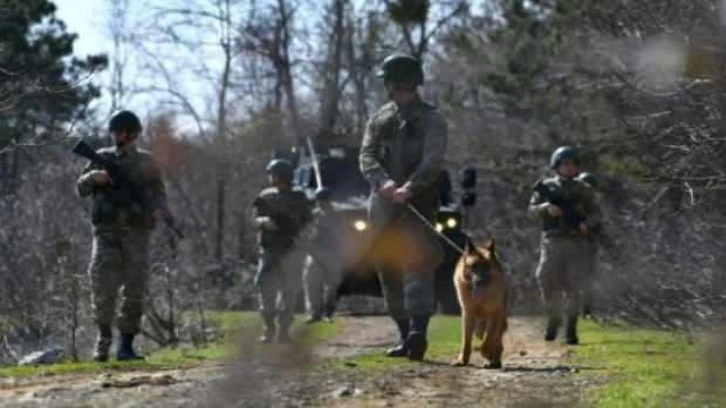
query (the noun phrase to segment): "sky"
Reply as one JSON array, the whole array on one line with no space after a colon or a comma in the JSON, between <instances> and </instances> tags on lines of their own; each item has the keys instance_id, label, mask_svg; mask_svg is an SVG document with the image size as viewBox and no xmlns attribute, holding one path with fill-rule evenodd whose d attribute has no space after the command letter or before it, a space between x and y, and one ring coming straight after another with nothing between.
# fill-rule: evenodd
<instances>
[{"instance_id":1,"label":"sky","mask_svg":"<svg viewBox=\"0 0 726 408\"><path fill-rule=\"evenodd\" d=\"M75 53L80 56L104 52L109 51L109 42L108 38L105 34L103 27L105 23L108 0L53 0L57 7L56 16L66 23L68 31L77 33L79 37L74 44Z\"/></svg>"},{"instance_id":2,"label":"sky","mask_svg":"<svg viewBox=\"0 0 726 408\"><path fill-rule=\"evenodd\" d=\"M219 72L221 64L216 26L202 32L210 36L204 40L213 44L205 49L190 50L180 46L159 46L152 51L160 61L164 62L172 72L173 83L171 87L177 92L190 98L193 105L202 117L214 117L215 96L214 91L216 87L215 78L209 79L202 78L199 73L201 66L212 66L213 72ZM82 58L88 55L101 53L112 54L113 45L108 24L112 0L53 0L57 7L56 16L66 23L67 31L79 35L74 44L74 54L78 57ZM127 54L132 67L126 70L127 86L146 89L153 86L165 85L164 80L135 66L140 60L138 50L132 48ZM126 0L132 9L130 19L143 20L148 18L139 15L148 16L160 7L169 8L186 4L189 0ZM136 111L142 119L147 118L151 111L159 108L161 102L160 93L136 93L121 107ZM111 115L111 100L108 89L103 89L101 98L93 102L92 106L99 114L100 120ZM303 7L298 11L304 15L300 20L308 29L315 30L316 16L308 15L309 10L320 10L314 7L309 8ZM92 81L99 85L106 86L111 82L111 66L108 69L95 75ZM185 130L193 130L197 127L190 119L186 120L182 118L178 125ZM355 7L365 7L366 0L352 0ZM190 33L180 30L180 35L191 35L196 42L199 31ZM298 81L297 86L298 92L304 92L305 83ZM309 0L308 5L316 5L324 0ZM197 3L208 5L214 3L208 0ZM237 15L241 16L245 11L239 11ZM304 54L303 59L311 56Z\"/></svg>"},{"instance_id":3,"label":"sky","mask_svg":"<svg viewBox=\"0 0 726 408\"><path fill-rule=\"evenodd\" d=\"M110 0L53 0L57 7L56 16L65 23L68 32L79 35L74 44L74 56L81 58L90 55L103 53L110 54L112 50L112 43L105 27ZM94 106L102 112L110 110L110 99L105 89L100 100L94 101ZM106 85L110 79L110 71L108 69L95 75L91 80L95 83L101 85Z\"/></svg>"},{"instance_id":4,"label":"sky","mask_svg":"<svg viewBox=\"0 0 726 408\"><path fill-rule=\"evenodd\" d=\"M93 54L105 53L110 56L113 52L113 44L108 24L112 0L53 0L57 7L56 17L65 22L67 31L79 35L74 44L74 56L81 58ZM195 78L188 73L175 72L179 77L179 90L189 97L202 114L208 114L210 109L209 98L209 83ZM159 106L160 98L151 94L133 95L121 108L133 110L143 119L148 117L152 110ZM136 50L128 51L130 64L126 71L127 85L139 87L147 87L158 82L158 78L150 78L148 74L139 74L140 70L136 65L141 59L136 57ZM100 119L108 119L112 113L111 108L111 100L108 89L103 89L101 98L94 101L91 107L97 111ZM132 11L130 21L137 17L141 8L152 9L148 4L154 0L127 0ZM108 86L111 81L111 66L104 71L94 75L91 81L102 86ZM183 3L183 0L162 0L157 3L169 7ZM191 122L181 118L179 125L185 130L197 128ZM167 54L183 57L182 51L170 50L166 47ZM205 51L199 51L201 60Z\"/></svg>"},{"instance_id":5,"label":"sky","mask_svg":"<svg viewBox=\"0 0 726 408\"><path fill-rule=\"evenodd\" d=\"M169 98L168 94L147 90L154 87L169 87L188 98L201 117L215 117L216 96L215 91L222 64L218 36L218 26L211 25L201 33L208 38L199 37L200 31L177 30L179 35L188 37L193 41L203 40L210 45L193 49L177 45L160 45L148 50L171 71L171 85L156 70L152 73L141 68L141 64L149 64L152 59L144 57L138 49L128 49L129 67L125 69L126 86L146 90L134 93L121 107L136 112L143 120L160 109L167 109ZM67 31L79 35L74 44L74 56L81 58L92 54L105 53L110 56L113 52L113 42L108 25L112 0L53 0L57 7L56 17L65 22ZM153 28L148 17L161 7L166 8L181 7L189 4L189 0L126 0L131 10L128 19ZM101 120L111 116L111 100L108 89L103 89L101 98L92 103L91 108L97 111ZM107 86L111 83L111 66L104 71L97 74L91 80L98 85ZM187 118L177 116L177 125L183 130L195 131L199 129L189 114ZM233 12L239 19L246 12L238 7ZM197 3L206 6L214 3L208 0ZM204 74L203 69L211 69L211 77ZM140 32L144 29L139 26L136 32ZM304 8L299 11L305 14Z\"/></svg>"}]
</instances>

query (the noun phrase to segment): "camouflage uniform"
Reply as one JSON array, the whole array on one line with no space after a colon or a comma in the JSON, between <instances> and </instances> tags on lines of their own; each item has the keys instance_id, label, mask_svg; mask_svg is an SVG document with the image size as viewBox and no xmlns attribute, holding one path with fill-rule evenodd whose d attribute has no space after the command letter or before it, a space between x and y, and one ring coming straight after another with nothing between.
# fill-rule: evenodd
<instances>
[{"instance_id":1,"label":"camouflage uniform","mask_svg":"<svg viewBox=\"0 0 726 408\"><path fill-rule=\"evenodd\" d=\"M327 211L319 207L314 214L313 234L303 274L303 279L306 309L312 321L316 321L323 317L332 318L336 305L338 287L341 281L346 259L345 251L348 246L344 243L345 237L344 221L340 215L331 209Z\"/></svg>"},{"instance_id":2,"label":"camouflage uniform","mask_svg":"<svg viewBox=\"0 0 726 408\"><path fill-rule=\"evenodd\" d=\"M409 334L409 319L422 318L426 323L435 310L434 285L434 272L443 259L443 250L437 237L407 208L379 195L377 191L386 180L394 180L397 186L407 186L413 194L409 202L433 222L439 207L439 193L436 182L442 170L447 143L447 123L437 108L417 97L404 107L393 102L389 102L377 111L367 123L359 157L361 172L373 187L369 203L369 220L377 235L375 251L378 261L378 271L389 314L396 321L403 341Z\"/></svg>"},{"instance_id":3,"label":"camouflage uniform","mask_svg":"<svg viewBox=\"0 0 726 408\"><path fill-rule=\"evenodd\" d=\"M543 218L540 260L536 274L550 320L548 331L556 330L560 323L561 317L563 294L567 297L567 303L565 309L568 316L568 327L572 327L568 336L571 340L575 340L574 329L581 305L581 292L591 255L590 238L582 234L579 230L566 227L562 217L553 218L547 211L547 203L536 191L531 198L529 208L530 214ZM575 179L566 179L558 176L543 181L546 187L572 203L573 210L583 218L583 222L592 228L599 223L599 209L593 191L582 181Z\"/></svg>"},{"instance_id":4,"label":"camouflage uniform","mask_svg":"<svg viewBox=\"0 0 726 408\"><path fill-rule=\"evenodd\" d=\"M292 323L296 297L299 288L304 255L302 249L295 245L296 238L303 227L311 218L310 204L304 192L270 187L262 191L253 203L254 217L270 217L278 227L274 230L260 228L258 234L259 256L258 270L254 280L259 296L259 309L265 325L265 336L268 340L275 331L274 317L278 318L280 340L287 340L288 330Z\"/></svg>"},{"instance_id":5,"label":"camouflage uniform","mask_svg":"<svg viewBox=\"0 0 726 408\"><path fill-rule=\"evenodd\" d=\"M97 325L102 328L112 327L114 318L117 293L121 288L121 311L116 323L121 333L134 335L140 332L140 323L143 313L143 300L148 278L148 250L150 233L154 227L154 219L150 211L142 209L140 204L132 199L132 194L124 188L117 188L113 185L101 187L95 186L90 172L100 168L90 162L84 169L76 184L78 194L82 197L93 195L92 213L93 235L92 255L88 272L91 280L93 316ZM136 183L142 188L149 199L153 209L166 209L166 196L160 170L148 152L132 147L128 152L112 147L98 150L99 155L114 162Z\"/></svg>"}]
</instances>

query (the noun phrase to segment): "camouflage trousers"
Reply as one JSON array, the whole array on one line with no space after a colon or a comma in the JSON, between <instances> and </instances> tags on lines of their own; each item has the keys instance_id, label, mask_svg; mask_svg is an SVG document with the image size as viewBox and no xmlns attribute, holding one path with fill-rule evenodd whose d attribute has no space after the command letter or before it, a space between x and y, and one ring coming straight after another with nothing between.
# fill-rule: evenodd
<instances>
[{"instance_id":1,"label":"camouflage trousers","mask_svg":"<svg viewBox=\"0 0 726 408\"><path fill-rule=\"evenodd\" d=\"M141 320L144 310L143 305L148 276L148 251L150 234L149 230L114 226L95 226L93 234L92 252L88 272L91 283L93 317L96 325L112 327L116 310L117 297L120 289L120 313L116 322L118 328L122 333L139 334Z\"/></svg>"},{"instance_id":2,"label":"camouflage trousers","mask_svg":"<svg viewBox=\"0 0 726 408\"><path fill-rule=\"evenodd\" d=\"M588 239L581 237L543 236L541 246L540 261L536 273L541 292L547 312L549 317L559 317L563 310L563 295L566 299L565 312L569 315L579 315L582 299L582 290L586 271L588 254Z\"/></svg>"},{"instance_id":3,"label":"camouflage trousers","mask_svg":"<svg viewBox=\"0 0 726 408\"><path fill-rule=\"evenodd\" d=\"M443 249L436 235L411 213L405 212L394 219L378 230L374 245L377 272L388 311L392 318L397 321L413 317L428 317L434 314L436 306L434 284L436 270L443 261Z\"/></svg>"},{"instance_id":4,"label":"camouflage trousers","mask_svg":"<svg viewBox=\"0 0 726 408\"><path fill-rule=\"evenodd\" d=\"M308 255L305 260L305 264L303 272L303 286L305 297L305 304L307 312L310 316L331 316L335 309L337 297L337 290L341 282L343 267L342 262L337 262L336 255L325 251L319 251L314 255Z\"/></svg>"},{"instance_id":5,"label":"camouflage trousers","mask_svg":"<svg viewBox=\"0 0 726 408\"><path fill-rule=\"evenodd\" d=\"M254 281L258 294L259 311L265 321L270 321L277 317L280 326L286 329L291 325L298 292L299 292L304 256L301 252L296 250L268 249L260 249L258 268Z\"/></svg>"}]
</instances>

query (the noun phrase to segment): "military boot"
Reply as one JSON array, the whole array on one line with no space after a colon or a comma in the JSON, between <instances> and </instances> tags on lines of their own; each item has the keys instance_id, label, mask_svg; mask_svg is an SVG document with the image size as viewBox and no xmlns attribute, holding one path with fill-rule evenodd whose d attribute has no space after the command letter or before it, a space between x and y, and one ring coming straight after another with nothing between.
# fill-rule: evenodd
<instances>
[{"instance_id":1,"label":"military boot","mask_svg":"<svg viewBox=\"0 0 726 408\"><path fill-rule=\"evenodd\" d=\"M112 342L112 331L110 326L99 326L99 333L95 343L93 354L93 360L97 362L106 362L109 357L109 350L111 346Z\"/></svg>"},{"instance_id":2,"label":"military boot","mask_svg":"<svg viewBox=\"0 0 726 408\"><path fill-rule=\"evenodd\" d=\"M333 317L336 309L335 304L329 304L325 306L323 316L324 321L328 323L332 323L334 319Z\"/></svg>"},{"instance_id":3,"label":"military boot","mask_svg":"<svg viewBox=\"0 0 726 408\"><path fill-rule=\"evenodd\" d=\"M566 329L566 343L569 345L579 345L579 340L577 334L577 324L578 318L577 314L567 316Z\"/></svg>"},{"instance_id":4,"label":"military boot","mask_svg":"<svg viewBox=\"0 0 726 408\"><path fill-rule=\"evenodd\" d=\"M142 360L145 358L142 356L137 354L133 348L133 342L135 335L126 333L121 333L119 338L119 342L117 350L116 357L118 361Z\"/></svg>"},{"instance_id":5,"label":"military boot","mask_svg":"<svg viewBox=\"0 0 726 408\"><path fill-rule=\"evenodd\" d=\"M266 313L262 315L264 328L263 327L263 332L259 340L260 343L267 344L271 343L276 333L276 329L274 319L274 315Z\"/></svg>"},{"instance_id":6,"label":"military boot","mask_svg":"<svg viewBox=\"0 0 726 408\"><path fill-rule=\"evenodd\" d=\"M411 331L409 334L407 341L409 350L408 357L410 360L417 361L422 361L427 349L427 331L429 320L429 316L420 316L418 317L412 317L411 322Z\"/></svg>"},{"instance_id":7,"label":"military boot","mask_svg":"<svg viewBox=\"0 0 726 408\"><path fill-rule=\"evenodd\" d=\"M557 336L558 330L561 323L561 317L550 317L547 324L545 332L545 341L554 341Z\"/></svg>"},{"instance_id":8,"label":"military boot","mask_svg":"<svg viewBox=\"0 0 726 408\"><path fill-rule=\"evenodd\" d=\"M398 328L401 341L397 346L386 350L386 356L391 357L405 357L409 354L408 342L407 344L410 328L410 324L409 319L398 319L395 321Z\"/></svg>"}]
</instances>

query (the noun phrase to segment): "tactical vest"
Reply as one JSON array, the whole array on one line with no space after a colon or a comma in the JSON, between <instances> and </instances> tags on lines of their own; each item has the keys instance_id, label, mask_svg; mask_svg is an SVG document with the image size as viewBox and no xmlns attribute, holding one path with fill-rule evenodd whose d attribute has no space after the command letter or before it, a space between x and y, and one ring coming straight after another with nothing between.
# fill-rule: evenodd
<instances>
[{"instance_id":1,"label":"tactical vest","mask_svg":"<svg viewBox=\"0 0 726 408\"><path fill-rule=\"evenodd\" d=\"M548 202L561 208L563 214L559 217L553 217L546 211L542 218L542 225L543 231L552 233L573 234L577 234L581 223L587 218L582 208L582 197L578 188L568 183L577 183L573 180L568 180L560 182L554 179L547 179L535 186L535 190L539 193L542 202Z\"/></svg>"},{"instance_id":2,"label":"tactical vest","mask_svg":"<svg viewBox=\"0 0 726 408\"><path fill-rule=\"evenodd\" d=\"M275 188L271 188L262 192L255 201L258 216L269 216L275 223L278 229L272 230L261 228L258 233L258 244L263 248L288 249L293 245L296 238L309 219L309 201L303 192L290 190L280 191Z\"/></svg>"},{"instance_id":3,"label":"tactical vest","mask_svg":"<svg viewBox=\"0 0 726 408\"><path fill-rule=\"evenodd\" d=\"M135 200L133 194L127 187L116 184L94 188L92 207L92 221L93 225L116 224L135 227L153 228L155 222L150 212L144 210L141 204ZM143 173L143 159L135 152L120 156L110 151L103 151L98 154L108 160L115 162L127 176L142 188L142 194L149 195L148 182Z\"/></svg>"}]
</instances>

